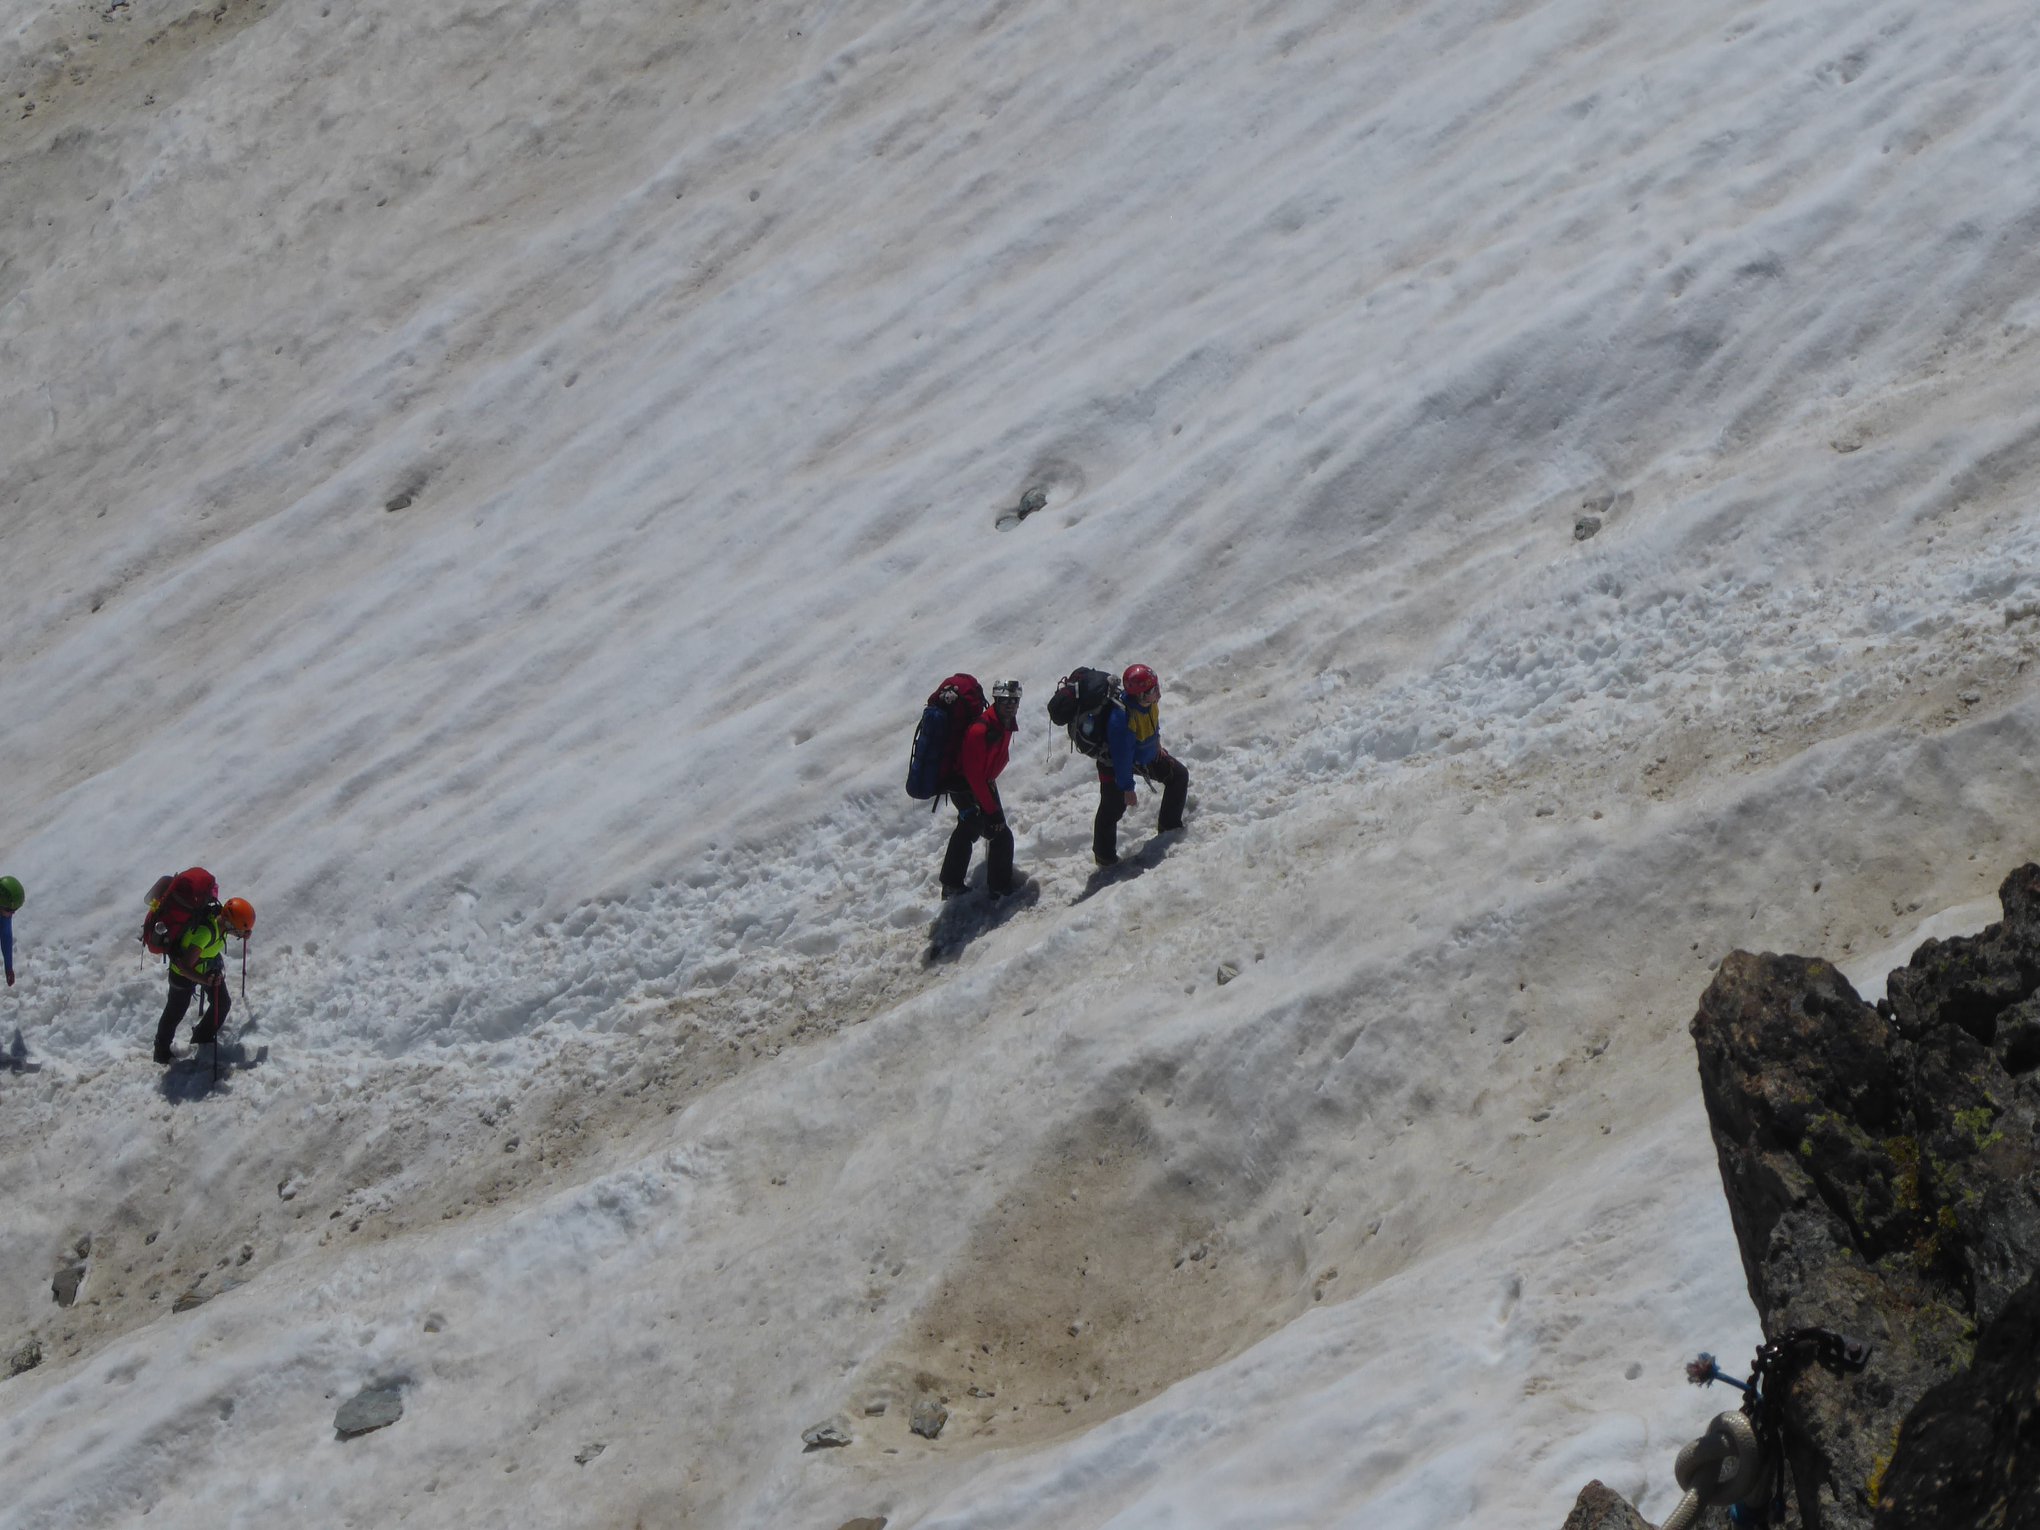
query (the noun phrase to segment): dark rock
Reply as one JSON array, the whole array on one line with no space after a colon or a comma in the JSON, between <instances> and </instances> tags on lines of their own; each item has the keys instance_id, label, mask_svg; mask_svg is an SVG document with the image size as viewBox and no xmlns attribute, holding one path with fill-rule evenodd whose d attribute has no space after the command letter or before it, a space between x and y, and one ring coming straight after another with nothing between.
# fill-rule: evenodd
<instances>
[{"instance_id":1,"label":"dark rock","mask_svg":"<svg viewBox=\"0 0 2040 1530\"><path fill-rule=\"evenodd\" d=\"M838 1530L884 1530L888 1523L887 1517L882 1516L862 1517L845 1522Z\"/></svg>"},{"instance_id":2,"label":"dark rock","mask_svg":"<svg viewBox=\"0 0 2040 1530\"><path fill-rule=\"evenodd\" d=\"M1021 524L1027 518L1044 508L1048 501L1048 491L1045 486L1037 485L1026 490L1016 506L1000 512L995 523L998 530L1007 531Z\"/></svg>"},{"instance_id":3,"label":"dark rock","mask_svg":"<svg viewBox=\"0 0 2040 1530\"><path fill-rule=\"evenodd\" d=\"M1973 936L1944 941L1930 939L1915 952L1906 968L1893 972L1888 980L1886 1008L1899 1031L1910 1038L1923 1037L1940 1025L1957 1025L1987 1046L1993 1042L1999 1018L2040 989L2040 866L2027 865L2014 872L1999 889L2006 919Z\"/></svg>"},{"instance_id":4,"label":"dark rock","mask_svg":"<svg viewBox=\"0 0 2040 1530\"><path fill-rule=\"evenodd\" d=\"M1582 1489L1573 1508L1561 1530L1654 1530L1651 1526L1622 1496L1595 1479Z\"/></svg>"},{"instance_id":5,"label":"dark rock","mask_svg":"<svg viewBox=\"0 0 2040 1530\"><path fill-rule=\"evenodd\" d=\"M597 1441L588 1444L575 1454L574 1459L577 1464L585 1466L603 1454L606 1449L606 1443Z\"/></svg>"},{"instance_id":6,"label":"dark rock","mask_svg":"<svg viewBox=\"0 0 2040 1530\"><path fill-rule=\"evenodd\" d=\"M932 1440L939 1436L948 1419L948 1411L939 1402L929 1399L916 1404L912 1410L909 1427L913 1433Z\"/></svg>"},{"instance_id":7,"label":"dark rock","mask_svg":"<svg viewBox=\"0 0 2040 1530\"><path fill-rule=\"evenodd\" d=\"M1735 952L1723 961L1692 1022L1702 1089L1749 1287L1768 1338L1805 1325L1835 1330L1870 1341L1876 1353L1860 1375L1810 1364L1774 1389L1803 1520L1817 1530L1868 1530L1901 1423L1926 1393L1967 1371L1980 1327L1998 1319L2040 1267L2040 1098L2016 1078L2006 1059L2024 1059L2024 1027L2040 1015L2023 1009L2040 991L2040 867L2024 867L2004 883L2005 921L1971 938L1928 942L1890 981L1888 1002L1873 1010L1826 961ZM1944 1404L1945 1431L1982 1416L1974 1404Z\"/></svg>"},{"instance_id":8,"label":"dark rock","mask_svg":"<svg viewBox=\"0 0 2040 1530\"><path fill-rule=\"evenodd\" d=\"M1977 1341L1978 1360L1970 1370L1929 1390L1906 1418L1880 1489L1877 1530L1943 1530L1955 1526L2040 1526L2040 1278L2022 1287Z\"/></svg>"},{"instance_id":9,"label":"dark rock","mask_svg":"<svg viewBox=\"0 0 2040 1530\"><path fill-rule=\"evenodd\" d=\"M384 1384L363 1389L340 1408L335 1416L335 1430L341 1438L348 1438L386 1427L398 1421L403 1415L402 1384Z\"/></svg>"},{"instance_id":10,"label":"dark rock","mask_svg":"<svg viewBox=\"0 0 2040 1530\"><path fill-rule=\"evenodd\" d=\"M2000 1060L2007 1072L2015 1076L2027 1073L2040 1065L2040 1000L2028 999L2005 1010L1999 1016L1994 1046Z\"/></svg>"},{"instance_id":11,"label":"dark rock","mask_svg":"<svg viewBox=\"0 0 2040 1530\"><path fill-rule=\"evenodd\" d=\"M74 1304L86 1272L86 1266L81 1263L71 1263L60 1268L54 1277L52 1283L52 1297L60 1307L68 1308Z\"/></svg>"},{"instance_id":12,"label":"dark rock","mask_svg":"<svg viewBox=\"0 0 2040 1530\"><path fill-rule=\"evenodd\" d=\"M22 1374L41 1365L43 1358L42 1348L38 1340L31 1338L22 1343L9 1358L7 1374L9 1378Z\"/></svg>"}]
</instances>

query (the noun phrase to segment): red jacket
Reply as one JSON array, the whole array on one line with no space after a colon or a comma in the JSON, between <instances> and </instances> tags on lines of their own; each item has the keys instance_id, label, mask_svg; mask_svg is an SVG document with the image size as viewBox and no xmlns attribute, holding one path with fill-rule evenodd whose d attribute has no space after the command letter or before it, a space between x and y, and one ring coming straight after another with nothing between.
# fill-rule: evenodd
<instances>
[{"instance_id":1,"label":"red jacket","mask_svg":"<svg viewBox=\"0 0 2040 1530\"><path fill-rule=\"evenodd\" d=\"M1010 734L998 718L994 707L988 705L983 714L965 733L961 748L959 769L979 807L986 813L1000 813L1001 805L992 784L1005 767L1009 752Z\"/></svg>"}]
</instances>

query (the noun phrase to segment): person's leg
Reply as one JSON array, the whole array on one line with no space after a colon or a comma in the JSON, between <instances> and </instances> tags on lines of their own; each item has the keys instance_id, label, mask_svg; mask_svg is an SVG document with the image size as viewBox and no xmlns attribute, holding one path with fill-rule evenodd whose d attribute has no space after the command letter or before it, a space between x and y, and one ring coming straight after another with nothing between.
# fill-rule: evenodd
<instances>
[{"instance_id":1,"label":"person's leg","mask_svg":"<svg viewBox=\"0 0 2040 1530\"><path fill-rule=\"evenodd\" d=\"M193 1044L205 1044L213 1042L226 1021L231 1007L231 992L225 979L223 975L203 992L204 1012L192 1035Z\"/></svg>"},{"instance_id":2,"label":"person's leg","mask_svg":"<svg viewBox=\"0 0 2040 1530\"><path fill-rule=\"evenodd\" d=\"M159 1063L172 1061L171 1045L177 1028L187 1012L194 986L190 981L173 973L169 980L169 989L165 1007L159 1022L155 1039L154 1058Z\"/></svg>"},{"instance_id":3,"label":"person's leg","mask_svg":"<svg viewBox=\"0 0 2040 1530\"><path fill-rule=\"evenodd\" d=\"M1117 788L1111 773L1108 769L1099 772L1100 802L1094 821L1094 859L1101 865L1114 864L1118 858L1116 848L1117 827L1125 811L1124 797Z\"/></svg>"},{"instance_id":4,"label":"person's leg","mask_svg":"<svg viewBox=\"0 0 2040 1530\"><path fill-rule=\"evenodd\" d=\"M1163 796L1157 823L1157 832L1165 833L1183 828L1183 816L1189 777L1187 768L1172 756L1164 753L1155 761L1154 778L1163 786Z\"/></svg>"},{"instance_id":5,"label":"person's leg","mask_svg":"<svg viewBox=\"0 0 2040 1530\"><path fill-rule=\"evenodd\" d=\"M1012 891L1015 842L1010 825L1004 821L1003 803L998 797L994 786L994 798L1000 809L1000 824L987 835L987 889L993 896L1001 896Z\"/></svg>"},{"instance_id":6,"label":"person's leg","mask_svg":"<svg viewBox=\"0 0 2040 1530\"><path fill-rule=\"evenodd\" d=\"M962 788L952 794L952 800L958 809L959 817L949 839L940 874L941 885L945 891L962 891L967 884L968 868L978 831L979 811L967 788Z\"/></svg>"}]
</instances>

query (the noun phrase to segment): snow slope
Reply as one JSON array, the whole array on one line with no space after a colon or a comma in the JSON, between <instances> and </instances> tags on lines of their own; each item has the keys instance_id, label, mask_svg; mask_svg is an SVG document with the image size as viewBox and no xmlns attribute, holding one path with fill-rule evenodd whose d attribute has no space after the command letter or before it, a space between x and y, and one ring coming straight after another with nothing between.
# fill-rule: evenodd
<instances>
[{"instance_id":1,"label":"snow slope","mask_svg":"<svg viewBox=\"0 0 2040 1530\"><path fill-rule=\"evenodd\" d=\"M0 1350L34 1338L43 1363L0 1384L0 1525L440 1524L1029 1526L1556 1525L1589 1475L1668 1509L1672 1455L1721 1403L1685 1389L1678 1362L1755 1343L1683 1032L1714 960L1734 946L1828 953L1871 988L1918 932L1976 928L2005 869L2032 854L2040 531L2033 515L2039 21L2014 4L1211 3L643 3L0 0L0 719L0 867L28 885L0 1084ZM1005 791L1032 886L1008 907L932 897L944 826L898 790L919 700L956 667L1029 687ZM269 1058L222 1083L145 1062L162 982L131 941L143 889L195 860L260 909L243 1014ZM1194 773L1189 834L1146 845L1150 807L1128 818L1126 874L1091 876L1092 785L1038 708L1069 666L1142 660L1163 674L1165 735ZM372 1380L405 1383L401 1423L343 1443L332 1410ZM804 1452L801 1431L834 1417L854 1443ZM907 1429L927 1397L950 1409L934 1442ZM1003 533L994 522L1037 486L1047 507Z\"/></svg>"}]
</instances>

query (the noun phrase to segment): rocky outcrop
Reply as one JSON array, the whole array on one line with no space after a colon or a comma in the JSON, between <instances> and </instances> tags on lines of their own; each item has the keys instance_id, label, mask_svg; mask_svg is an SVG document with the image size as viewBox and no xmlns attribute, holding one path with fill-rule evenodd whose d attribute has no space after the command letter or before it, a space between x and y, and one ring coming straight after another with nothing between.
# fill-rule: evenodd
<instances>
[{"instance_id":1,"label":"rocky outcrop","mask_svg":"<svg viewBox=\"0 0 2040 1530\"><path fill-rule=\"evenodd\" d=\"M1977 1340L1977 1360L1970 1370L1930 1390L1907 1416L1883 1486L1876 1523L1878 1530L1945 1530L1956 1526L2027 1527L2040 1525L2040 1279L2023 1286Z\"/></svg>"},{"instance_id":2,"label":"rocky outcrop","mask_svg":"<svg viewBox=\"0 0 2040 1530\"><path fill-rule=\"evenodd\" d=\"M1648 1522L1620 1495L1598 1480L1593 1480L1582 1490L1572 1511L1564 1523L1562 1530L1653 1530Z\"/></svg>"},{"instance_id":3,"label":"rocky outcrop","mask_svg":"<svg viewBox=\"0 0 2040 1530\"><path fill-rule=\"evenodd\" d=\"M1867 1530L1870 1525L1987 1523L1979 1518L1898 1519L1900 1495L1931 1494L1942 1470L1908 1429L1945 1454L1955 1444L2031 1475L2033 1452L1998 1434L2032 1425L2033 1385L1988 1364L1971 1373L1979 1328L2002 1321L2025 1334L2023 1353L2031 1355L2032 1306L2021 1293L2040 1265L2040 911L2040 867L2023 867L2003 884L2004 921L1971 938L1928 942L1890 979L1887 999L1872 1009L1829 962L1800 957L1736 952L1723 961L1691 1026L1721 1172L1752 1296L1769 1337L1803 1325L1836 1329L1870 1341L1877 1352L1861 1375L1807 1366L1778 1391L1799 1510L1812 1530ZM1999 1477L1983 1489L2003 1497L2033 1490ZM2024 1387L2024 1411L2001 1389ZM1906 1421L1931 1392L1933 1409Z\"/></svg>"}]
</instances>

